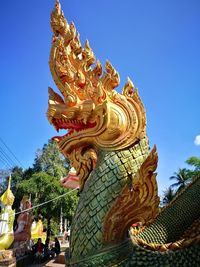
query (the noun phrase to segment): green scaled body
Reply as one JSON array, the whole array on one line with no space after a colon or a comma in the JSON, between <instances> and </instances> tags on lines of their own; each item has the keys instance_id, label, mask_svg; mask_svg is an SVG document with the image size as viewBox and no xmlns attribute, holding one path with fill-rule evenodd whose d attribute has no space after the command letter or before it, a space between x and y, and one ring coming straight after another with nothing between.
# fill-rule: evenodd
<instances>
[{"instance_id":1,"label":"green scaled body","mask_svg":"<svg viewBox=\"0 0 200 267\"><path fill-rule=\"evenodd\" d=\"M198 178L166 208L159 212L159 199L157 194L156 171L158 159L155 147L150 151L146 134L146 112L142 101L137 90L131 80L128 78L120 93L116 89L120 83L120 76L110 62L106 61L104 69L92 50L87 40L83 47L80 41L79 35L73 23L69 24L65 18L58 0L56 0L55 6L51 14L51 26L53 34L49 63L52 76L61 94L59 94L49 87L49 99L47 117L56 130L63 129L68 130L64 136L55 136L54 138L64 156L69 159L71 168L67 176L62 179L62 186L69 188L80 188L80 198L71 228L70 252L66 262L67 266L107 266L172 266L200 266L200 179ZM128 233L130 226L135 224L141 226L137 229L133 229Z\"/></svg>"},{"instance_id":2,"label":"green scaled body","mask_svg":"<svg viewBox=\"0 0 200 267\"><path fill-rule=\"evenodd\" d=\"M133 236L132 240L128 237L118 244L105 245L103 241L103 226L104 218L127 181L129 173L135 174L149 153L148 140L145 138L131 148L117 152L101 152L96 168L91 174L81 194L75 217L72 226L72 234L70 259L67 259L68 266L165 266L200 266L200 247L198 244L185 248L172 251L170 250L164 252L156 251L152 251L140 246L135 242ZM154 222L141 233L138 237L149 243L155 243L162 244L176 241L191 224L195 220L200 217L200 185L200 179L196 179L196 181L184 192L177 197L169 207L163 210Z\"/></svg>"}]
</instances>

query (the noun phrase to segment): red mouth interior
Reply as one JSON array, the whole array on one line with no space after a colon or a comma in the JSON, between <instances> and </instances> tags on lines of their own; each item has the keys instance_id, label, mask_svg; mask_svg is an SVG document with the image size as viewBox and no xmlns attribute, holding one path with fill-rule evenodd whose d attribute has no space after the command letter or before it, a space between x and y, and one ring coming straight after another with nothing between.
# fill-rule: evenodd
<instances>
[{"instance_id":1,"label":"red mouth interior","mask_svg":"<svg viewBox=\"0 0 200 267\"><path fill-rule=\"evenodd\" d=\"M96 122L92 123L88 122L86 124L81 121L74 120L68 121L63 120L65 119L53 119L53 124L57 130L58 132L60 129L64 129L68 131L67 132L65 135L61 136L55 136L51 139L58 139L60 140L70 135L76 131L77 132L91 128L95 127L96 126Z\"/></svg>"}]
</instances>

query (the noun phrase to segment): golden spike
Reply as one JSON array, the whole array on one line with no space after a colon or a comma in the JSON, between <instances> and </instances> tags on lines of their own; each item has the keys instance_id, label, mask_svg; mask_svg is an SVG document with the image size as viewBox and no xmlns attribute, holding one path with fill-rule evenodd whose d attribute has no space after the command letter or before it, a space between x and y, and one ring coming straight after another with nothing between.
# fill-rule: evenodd
<instances>
[{"instance_id":1,"label":"golden spike","mask_svg":"<svg viewBox=\"0 0 200 267\"><path fill-rule=\"evenodd\" d=\"M77 31L76 34L71 41L70 44L72 50L75 55L76 58L80 53L81 55L82 49L80 39L79 33ZM70 24L70 26L75 24L72 24L74 23Z\"/></svg>"},{"instance_id":2,"label":"golden spike","mask_svg":"<svg viewBox=\"0 0 200 267\"><path fill-rule=\"evenodd\" d=\"M8 186L6 190L0 198L0 201L5 205L13 206L12 205L13 203L15 198L10 188L11 184L11 176L10 174L8 182Z\"/></svg>"},{"instance_id":3,"label":"golden spike","mask_svg":"<svg viewBox=\"0 0 200 267\"><path fill-rule=\"evenodd\" d=\"M106 72L104 72L103 77L101 79L103 85L106 91L110 91L117 87L119 85L120 81L120 77L118 73L107 59L105 65Z\"/></svg>"},{"instance_id":4,"label":"golden spike","mask_svg":"<svg viewBox=\"0 0 200 267\"><path fill-rule=\"evenodd\" d=\"M129 77L127 77L127 81L122 90L122 94L125 96L132 97L133 95L134 89L134 85Z\"/></svg>"},{"instance_id":5,"label":"golden spike","mask_svg":"<svg viewBox=\"0 0 200 267\"><path fill-rule=\"evenodd\" d=\"M68 31L69 31L69 26L64 16L64 14L61 10L61 6L59 1L57 0L56 1L56 2L53 10L51 14L51 24L52 30L57 37L60 33L60 35L65 36Z\"/></svg>"},{"instance_id":6,"label":"golden spike","mask_svg":"<svg viewBox=\"0 0 200 267\"><path fill-rule=\"evenodd\" d=\"M65 47L64 43L64 39L61 35L60 38L56 37L57 39L53 42L50 55L49 64L52 75L57 86L64 97L66 103L71 103L72 105L76 103L77 101L77 97L70 86L69 87L68 82L73 82L75 78L76 72L76 70L71 63L70 60L69 56L71 52L69 48L70 47Z\"/></svg>"},{"instance_id":7,"label":"golden spike","mask_svg":"<svg viewBox=\"0 0 200 267\"><path fill-rule=\"evenodd\" d=\"M72 21L70 24L70 31L73 38L75 38L75 37L77 34L76 28L74 23Z\"/></svg>"},{"instance_id":8,"label":"golden spike","mask_svg":"<svg viewBox=\"0 0 200 267\"><path fill-rule=\"evenodd\" d=\"M102 66L99 60L97 60L96 65L93 70L93 74L96 79L99 79L100 75L101 77L102 71Z\"/></svg>"},{"instance_id":9,"label":"golden spike","mask_svg":"<svg viewBox=\"0 0 200 267\"><path fill-rule=\"evenodd\" d=\"M65 103L69 103L70 107L74 105L80 100L92 99L96 103L100 103L105 100L107 94L112 97L110 93L113 89L119 85L120 77L108 60L105 65L106 70L103 76L100 78L102 74L102 67L99 61L97 61L96 65L92 70L91 65L95 63L95 56L89 44L88 40L86 40L84 48L82 48L78 33L73 22L69 25L62 12L60 3L57 1L51 15L51 24L54 34L50 57L49 63L52 75L57 86L64 97Z\"/></svg>"},{"instance_id":10,"label":"golden spike","mask_svg":"<svg viewBox=\"0 0 200 267\"><path fill-rule=\"evenodd\" d=\"M88 68L93 64L94 64L95 60L95 57L93 52L91 48L90 47L88 39L87 41L86 39L85 46L82 52L82 56L84 63L85 68L86 72Z\"/></svg>"},{"instance_id":11,"label":"golden spike","mask_svg":"<svg viewBox=\"0 0 200 267\"><path fill-rule=\"evenodd\" d=\"M59 103L64 103L64 102L61 96L55 92L54 91L51 87L48 87L49 99L49 101L51 101Z\"/></svg>"},{"instance_id":12,"label":"golden spike","mask_svg":"<svg viewBox=\"0 0 200 267\"><path fill-rule=\"evenodd\" d=\"M8 189L10 189L11 183L11 174L8 179Z\"/></svg>"},{"instance_id":13,"label":"golden spike","mask_svg":"<svg viewBox=\"0 0 200 267\"><path fill-rule=\"evenodd\" d=\"M70 47L73 51L76 46L75 44L74 46L74 41L76 44L76 40L75 39L78 34L76 30L75 25L73 23L73 22L69 25L69 29L68 31L64 37L64 44L66 48L70 43Z\"/></svg>"}]
</instances>

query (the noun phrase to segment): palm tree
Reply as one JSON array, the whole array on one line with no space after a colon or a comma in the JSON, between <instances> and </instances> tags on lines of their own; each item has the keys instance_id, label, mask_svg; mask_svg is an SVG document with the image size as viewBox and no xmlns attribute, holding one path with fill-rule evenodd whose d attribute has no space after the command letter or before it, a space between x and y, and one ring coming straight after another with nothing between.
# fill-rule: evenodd
<instances>
[{"instance_id":1,"label":"palm tree","mask_svg":"<svg viewBox=\"0 0 200 267\"><path fill-rule=\"evenodd\" d=\"M193 178L200 174L200 158L198 158L194 156L192 157L190 157L187 161L186 159L186 163L193 167L194 167L194 169L189 171L190 173L191 178Z\"/></svg>"},{"instance_id":2,"label":"palm tree","mask_svg":"<svg viewBox=\"0 0 200 267\"><path fill-rule=\"evenodd\" d=\"M179 172L175 172L174 175L170 177L170 180L176 180L176 182L169 187L174 188L176 189L176 193L181 191L182 189L186 187L186 185L190 183L191 181L191 179L190 170L186 169L187 168L182 168L181 170L181 168L177 171Z\"/></svg>"},{"instance_id":3,"label":"palm tree","mask_svg":"<svg viewBox=\"0 0 200 267\"><path fill-rule=\"evenodd\" d=\"M174 190L170 187L163 192L164 193L162 201L162 204L165 205L171 202L175 195L175 194Z\"/></svg>"}]
</instances>

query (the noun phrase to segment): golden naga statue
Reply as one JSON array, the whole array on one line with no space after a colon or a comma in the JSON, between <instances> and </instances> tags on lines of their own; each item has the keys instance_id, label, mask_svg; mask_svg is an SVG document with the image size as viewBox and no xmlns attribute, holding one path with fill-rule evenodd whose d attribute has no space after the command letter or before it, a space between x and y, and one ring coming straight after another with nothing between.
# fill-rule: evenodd
<instances>
[{"instance_id":1,"label":"golden naga statue","mask_svg":"<svg viewBox=\"0 0 200 267\"><path fill-rule=\"evenodd\" d=\"M15 211L11 209L15 198L10 188L11 182L11 176L9 177L8 186L6 190L0 198L1 205L2 211L1 209L0 220L0 250L8 249L12 244L14 240L13 228L13 224L15 216Z\"/></svg>"},{"instance_id":2,"label":"golden naga statue","mask_svg":"<svg viewBox=\"0 0 200 267\"><path fill-rule=\"evenodd\" d=\"M70 172L68 177L62 180L63 185L69 185L69 180L76 176L74 188L78 180L80 188L80 198L72 224L71 231L69 266L196 266L200 266L200 251L199 247L200 239L200 181L199 177L166 208L159 212L159 198L157 194L156 171L158 158L156 148L150 150L146 133L146 120L145 109L136 89L129 78L120 95L115 89L120 81L119 75L110 62L106 62L104 72L99 61L95 57L87 40L83 48L80 43L79 36L73 23L69 25L62 11L58 0L51 15L51 24L53 35L49 64L53 78L62 96L49 87L49 102L47 114L48 120L57 130L66 128L66 135L54 137L61 151L69 160L76 172ZM130 228L133 224L142 226L139 230L128 234Z\"/></svg>"},{"instance_id":3,"label":"golden naga statue","mask_svg":"<svg viewBox=\"0 0 200 267\"><path fill-rule=\"evenodd\" d=\"M130 79L129 78L122 91L122 95L117 93L114 89L118 86L120 80L119 75L110 63L107 61L105 65L105 71L102 76L102 67L100 63L95 57L87 40L83 49L81 46L79 36L73 23L69 25L60 9L59 1L56 1L56 5L51 17L51 25L54 33L51 52L49 61L51 72L55 82L63 96L63 98L58 95L53 89L49 88L49 106L47 114L50 123L54 126L56 130L63 129L69 130L64 137L54 137L65 156L70 159L72 165L76 170L80 180L80 187L82 189L90 171L94 169L97 159L97 149L115 151L119 149L123 149L132 145L138 140L145 138L146 119L144 107ZM91 68L94 63L95 67Z\"/></svg>"}]
</instances>

